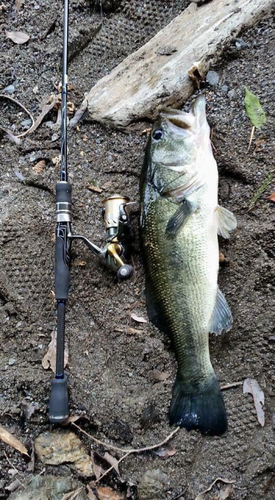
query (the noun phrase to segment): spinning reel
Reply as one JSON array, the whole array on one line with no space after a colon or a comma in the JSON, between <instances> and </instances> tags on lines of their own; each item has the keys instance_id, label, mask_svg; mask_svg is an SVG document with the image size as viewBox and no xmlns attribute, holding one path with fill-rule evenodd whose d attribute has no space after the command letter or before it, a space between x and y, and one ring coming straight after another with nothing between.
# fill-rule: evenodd
<instances>
[{"instance_id":1,"label":"spinning reel","mask_svg":"<svg viewBox=\"0 0 275 500\"><path fill-rule=\"evenodd\" d=\"M77 239L82 240L95 255L109 268L117 273L117 278L120 280L125 280L130 278L133 273L133 267L125 262L125 257L127 256L129 245L133 239L130 218L130 198L116 194L109 197L104 200L104 206L102 213L107 233L107 244L101 249L84 236L76 234L68 233L68 239L72 241Z\"/></svg>"}]
</instances>

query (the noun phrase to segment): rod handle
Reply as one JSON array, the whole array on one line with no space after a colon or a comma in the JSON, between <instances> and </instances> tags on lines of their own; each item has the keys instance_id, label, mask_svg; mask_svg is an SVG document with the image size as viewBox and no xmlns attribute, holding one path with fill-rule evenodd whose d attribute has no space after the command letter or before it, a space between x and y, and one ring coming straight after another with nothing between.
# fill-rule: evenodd
<instances>
[{"instance_id":1,"label":"rod handle","mask_svg":"<svg viewBox=\"0 0 275 500\"><path fill-rule=\"evenodd\" d=\"M56 379L56 378L52 380L52 384L50 397L49 410L49 418L51 423L54 424L64 423L67 419L69 415L69 401L68 397L67 376L65 374L64 378Z\"/></svg>"},{"instance_id":2,"label":"rod handle","mask_svg":"<svg viewBox=\"0 0 275 500\"><path fill-rule=\"evenodd\" d=\"M68 256L66 246L66 229L63 230L63 235L58 228L56 236L55 253L55 296L57 300L66 300L68 299L70 279L70 272L68 260Z\"/></svg>"}]
</instances>

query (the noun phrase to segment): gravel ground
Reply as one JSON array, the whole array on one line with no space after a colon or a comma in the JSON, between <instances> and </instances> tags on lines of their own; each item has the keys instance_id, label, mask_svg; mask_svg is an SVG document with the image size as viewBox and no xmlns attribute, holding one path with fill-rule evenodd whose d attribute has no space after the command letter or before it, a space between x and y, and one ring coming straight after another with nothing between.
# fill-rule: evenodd
<instances>
[{"instance_id":1,"label":"gravel ground","mask_svg":"<svg viewBox=\"0 0 275 500\"><path fill-rule=\"evenodd\" d=\"M121 465L122 482L114 473L101 482L125 494L128 483L132 484L128 498L138 499L137 488L145 472L154 469L166 474L160 497L152 495L151 500L159 498L192 500L217 477L235 481L229 499L275 499L274 464L274 283L274 204L267 199L274 190L274 98L275 68L274 17L270 16L232 41L213 70L219 75L210 75L201 88L207 99L207 110L220 177L219 198L222 205L234 212L239 226L229 241L220 241L225 263L221 266L219 281L233 312L234 324L232 331L210 341L212 362L222 385L243 381L247 376L257 380L265 394L265 427L259 425L251 395L243 395L241 385L224 392L229 424L228 432L223 437L203 437L195 432L179 431L172 442L177 454L165 460L150 453L129 456ZM0 380L0 423L25 443L29 450L35 437L49 429L47 407L52 374L41 367L57 320L53 295L53 269L55 214L54 187L58 178L59 128L55 126L58 111L52 110L39 128L16 145L3 134L0 143L1 168L0 173L0 319L1 323ZM102 440L110 439L119 446L141 447L159 442L171 432L167 416L176 366L169 340L150 323L134 323L131 317L132 311L146 318L144 273L138 239L138 214L132 218L136 236L133 252L135 275L130 281L118 284L108 270L102 268L88 250L79 243L74 244L67 322L71 414L85 414L87 419L79 424L87 431ZM77 108L94 83L150 38L188 5L187 1L134 0L103 3L103 7L111 6L111 11L101 13L96 2L85 0L71 0L70 25L70 99ZM69 174L73 187L73 228L99 245L105 241L101 216L102 200L108 195L121 191L135 200L139 200L139 179L147 136L131 131L127 134L103 127L86 117L77 129L69 132ZM14 2L2 0L0 7L1 34L0 71L1 92L21 102L37 117L45 95L56 94L61 77L60 64L62 45L61 1L53 0L26 0L19 13L15 13ZM15 478L10 474L11 462L21 474L20 481L26 484L34 474L28 470L28 461L10 447L0 443L0 498L8 498L9 492L5 489ZM258 95L267 115L266 125L256 132L251 148L247 151L251 129L244 107L244 85ZM1 99L1 127L11 127L14 133L23 132L28 116L14 104ZM68 466L43 466L37 459L34 473L61 475L87 483ZM17 30L28 33L30 41L16 46L4 33ZM271 182L250 210L251 200L268 178ZM217 500L220 487L226 487L219 482L205 498ZM102 188L102 193L91 192L86 188L91 183ZM89 439L79 435L88 449L90 445ZM29 416L30 405L36 410ZM34 168L42 160L41 169Z\"/></svg>"}]
</instances>

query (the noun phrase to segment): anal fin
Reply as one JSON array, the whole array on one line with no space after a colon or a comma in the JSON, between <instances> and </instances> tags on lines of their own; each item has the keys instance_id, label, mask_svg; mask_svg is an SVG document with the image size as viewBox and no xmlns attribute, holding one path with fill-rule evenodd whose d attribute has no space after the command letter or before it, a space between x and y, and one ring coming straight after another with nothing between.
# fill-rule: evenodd
<instances>
[{"instance_id":1,"label":"anal fin","mask_svg":"<svg viewBox=\"0 0 275 500\"><path fill-rule=\"evenodd\" d=\"M227 209L219 205L216 209L216 213L218 221L218 234L227 239L230 237L229 232L233 230L237 227L237 222L235 217L233 213Z\"/></svg>"},{"instance_id":2,"label":"anal fin","mask_svg":"<svg viewBox=\"0 0 275 500\"><path fill-rule=\"evenodd\" d=\"M210 330L209 328L210 333L214 333L218 336L223 330L228 331L232 328L233 319L232 314L228 304L222 292L218 287L216 302L212 316L210 326Z\"/></svg>"}]
</instances>

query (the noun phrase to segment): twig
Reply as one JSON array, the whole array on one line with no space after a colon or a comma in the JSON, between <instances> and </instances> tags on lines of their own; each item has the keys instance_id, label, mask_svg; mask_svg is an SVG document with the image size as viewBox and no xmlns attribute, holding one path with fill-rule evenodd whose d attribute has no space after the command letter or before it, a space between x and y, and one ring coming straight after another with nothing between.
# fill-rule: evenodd
<instances>
[{"instance_id":1,"label":"twig","mask_svg":"<svg viewBox=\"0 0 275 500\"><path fill-rule=\"evenodd\" d=\"M203 495L210 491L213 487L218 481L222 482L226 484L233 484L237 481L233 480L224 479L220 477L219 477L215 479L207 489L202 492L201 492L196 496L195 500L202 500L203 497L204 499Z\"/></svg>"},{"instance_id":2,"label":"twig","mask_svg":"<svg viewBox=\"0 0 275 500\"><path fill-rule=\"evenodd\" d=\"M76 424L72 423L73 426L83 433L88 437L98 444L116 451L123 452L124 454L117 462L103 473L95 482L96 483L100 482L102 479L104 477L112 471L116 467L126 458L131 454L136 453L140 453L145 451L149 451L161 447L166 443L179 431L180 427L178 427L171 432L163 441L157 444L137 449L130 449L128 450L111 445L103 442L95 438L89 434Z\"/></svg>"},{"instance_id":3,"label":"twig","mask_svg":"<svg viewBox=\"0 0 275 500\"><path fill-rule=\"evenodd\" d=\"M18 470L12 463L8 457L6 451L4 451L5 456L8 462L11 466L16 472L18 474L21 476L23 476L23 474L18 471ZM25 489L26 489L26 486L17 478L16 478L20 485Z\"/></svg>"},{"instance_id":4,"label":"twig","mask_svg":"<svg viewBox=\"0 0 275 500\"><path fill-rule=\"evenodd\" d=\"M134 453L140 453L145 451L149 451L160 447L167 443L175 434L179 431L180 427L176 427L163 441L157 444L137 449L125 449L114 446L107 443L105 443L92 436L76 424L72 423L71 425L75 427L84 434L98 444L104 447L127 454Z\"/></svg>"},{"instance_id":5,"label":"twig","mask_svg":"<svg viewBox=\"0 0 275 500\"><path fill-rule=\"evenodd\" d=\"M95 484L96 484L101 481L103 477L104 477L108 474L124 460L128 456L133 452L126 452L117 462L117 463L112 466L103 473L95 482Z\"/></svg>"},{"instance_id":6,"label":"twig","mask_svg":"<svg viewBox=\"0 0 275 500\"><path fill-rule=\"evenodd\" d=\"M0 99L5 99L10 101L21 107L30 118L32 120L32 124L30 128L25 132L15 136L13 137L17 138L21 137L27 134L34 124L34 119L32 114L27 109L24 105L15 99L11 97L4 94L0 94ZM7 132L11 133L7 128L6 134Z\"/></svg>"},{"instance_id":7,"label":"twig","mask_svg":"<svg viewBox=\"0 0 275 500\"><path fill-rule=\"evenodd\" d=\"M225 385L220 387L221 390L225 390L235 387L242 385L244 383L241 381L239 382L237 382Z\"/></svg>"},{"instance_id":8,"label":"twig","mask_svg":"<svg viewBox=\"0 0 275 500\"><path fill-rule=\"evenodd\" d=\"M62 500L74 500L83 489L83 486L82 486L78 488L77 489L66 494L62 497Z\"/></svg>"},{"instance_id":9,"label":"twig","mask_svg":"<svg viewBox=\"0 0 275 500\"><path fill-rule=\"evenodd\" d=\"M250 139L247 151L249 151L251 146L252 141L254 136L255 128L255 126L253 126L251 132Z\"/></svg>"}]
</instances>

